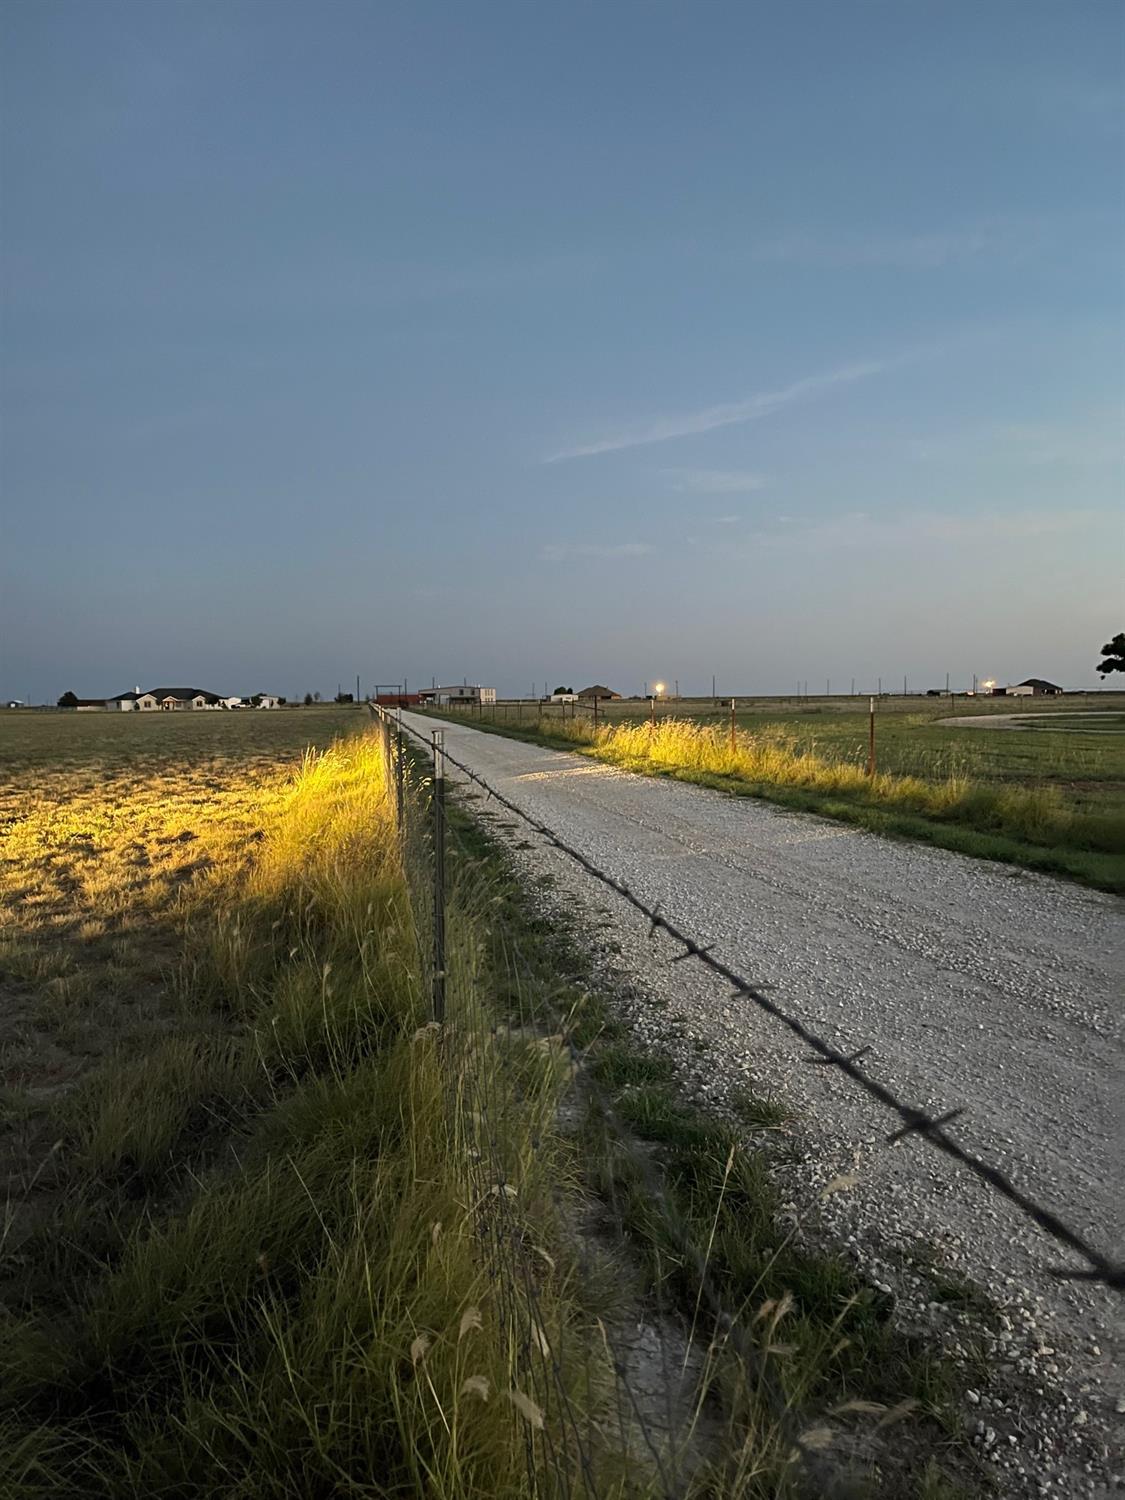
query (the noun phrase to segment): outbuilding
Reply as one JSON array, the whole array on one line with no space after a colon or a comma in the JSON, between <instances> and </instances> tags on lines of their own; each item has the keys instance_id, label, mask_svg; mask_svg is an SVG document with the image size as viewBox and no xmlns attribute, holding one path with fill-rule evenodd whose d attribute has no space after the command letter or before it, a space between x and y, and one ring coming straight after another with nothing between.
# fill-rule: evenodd
<instances>
[{"instance_id":1,"label":"outbuilding","mask_svg":"<svg viewBox=\"0 0 1125 1500\"><path fill-rule=\"evenodd\" d=\"M458 704L495 704L497 700L497 692L495 688L478 685L463 684L459 685L439 687L428 695L432 701L441 706L448 706Z\"/></svg>"},{"instance_id":2,"label":"outbuilding","mask_svg":"<svg viewBox=\"0 0 1125 1500\"><path fill-rule=\"evenodd\" d=\"M1009 689L1009 693L1019 693L1020 689L1028 691L1033 695L1061 695L1065 692L1063 688L1043 679L1031 678L1025 680L1014 689Z\"/></svg>"}]
</instances>

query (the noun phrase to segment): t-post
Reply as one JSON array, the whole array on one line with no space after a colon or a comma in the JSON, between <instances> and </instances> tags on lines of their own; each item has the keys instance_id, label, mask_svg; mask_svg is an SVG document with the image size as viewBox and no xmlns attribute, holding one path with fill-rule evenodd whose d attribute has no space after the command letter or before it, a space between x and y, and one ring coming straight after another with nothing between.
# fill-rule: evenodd
<instances>
[{"instance_id":1,"label":"t-post","mask_svg":"<svg viewBox=\"0 0 1125 1500\"><path fill-rule=\"evenodd\" d=\"M733 696L730 701L730 746L732 754L736 751L736 703Z\"/></svg>"},{"instance_id":2,"label":"t-post","mask_svg":"<svg viewBox=\"0 0 1125 1500\"><path fill-rule=\"evenodd\" d=\"M872 695L869 699L869 741L867 771L867 775L873 778L875 774L876 764L875 699Z\"/></svg>"},{"instance_id":3,"label":"t-post","mask_svg":"<svg viewBox=\"0 0 1125 1500\"><path fill-rule=\"evenodd\" d=\"M432 734L434 773L432 789L433 815L433 944L432 1019L439 1023L445 1020L445 878L444 865L445 843L445 806L444 730L434 730Z\"/></svg>"}]
</instances>

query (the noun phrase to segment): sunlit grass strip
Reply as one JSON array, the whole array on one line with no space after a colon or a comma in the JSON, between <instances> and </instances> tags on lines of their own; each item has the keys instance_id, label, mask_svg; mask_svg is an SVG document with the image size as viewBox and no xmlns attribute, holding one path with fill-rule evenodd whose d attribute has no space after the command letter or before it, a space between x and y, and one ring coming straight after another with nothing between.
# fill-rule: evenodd
<instances>
[{"instance_id":1,"label":"sunlit grass strip","mask_svg":"<svg viewBox=\"0 0 1125 1500\"><path fill-rule=\"evenodd\" d=\"M488 1025L478 982L480 912L454 901L448 935L456 962L444 1035L427 1025L419 947L376 739L361 739L309 758L265 829L260 857L249 873L201 892L183 983L185 1003L222 1020L227 1030L203 1041L173 1038L156 1054L104 1077L76 1110L74 1169L88 1189L119 1179L174 1188L182 1200L174 1212L159 1205L95 1273L71 1266L80 1293L41 1320L35 1310L0 1327L6 1418L0 1441L0 1487L6 1495L532 1495L566 1488L558 1476L577 1461L564 1426L565 1401L587 1414L605 1357L589 1343L558 1218L568 1171L552 1127L568 1071L558 1047ZM647 1476L602 1450L600 1494L647 1495ZM224 1149L206 1154L191 1176L177 1171L219 1115ZM550 1372L549 1354L564 1338L576 1355L565 1393ZM539 1247L535 1278L507 1274L505 1258Z\"/></svg>"}]
</instances>

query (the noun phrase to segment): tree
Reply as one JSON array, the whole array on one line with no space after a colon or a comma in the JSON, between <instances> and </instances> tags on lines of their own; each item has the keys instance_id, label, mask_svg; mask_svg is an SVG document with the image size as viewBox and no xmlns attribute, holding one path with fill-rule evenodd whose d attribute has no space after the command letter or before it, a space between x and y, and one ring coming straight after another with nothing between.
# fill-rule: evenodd
<instances>
[{"instance_id":1,"label":"tree","mask_svg":"<svg viewBox=\"0 0 1125 1500\"><path fill-rule=\"evenodd\" d=\"M321 692L317 691L313 695L314 701L318 704L321 700Z\"/></svg>"},{"instance_id":2,"label":"tree","mask_svg":"<svg viewBox=\"0 0 1125 1500\"><path fill-rule=\"evenodd\" d=\"M303 701L306 706L311 706L314 700L311 692L306 692Z\"/></svg>"},{"instance_id":3,"label":"tree","mask_svg":"<svg viewBox=\"0 0 1125 1500\"><path fill-rule=\"evenodd\" d=\"M354 702L354 696L351 692L346 693L341 691L336 696L335 700L337 704L349 704Z\"/></svg>"},{"instance_id":4,"label":"tree","mask_svg":"<svg viewBox=\"0 0 1125 1500\"><path fill-rule=\"evenodd\" d=\"M1125 632L1118 632L1111 641L1103 645L1101 649L1104 658L1097 667L1097 671L1104 677L1114 672L1125 672Z\"/></svg>"},{"instance_id":5,"label":"tree","mask_svg":"<svg viewBox=\"0 0 1125 1500\"><path fill-rule=\"evenodd\" d=\"M79 699L72 691L66 691L57 701L57 706L61 708L77 708Z\"/></svg>"}]
</instances>

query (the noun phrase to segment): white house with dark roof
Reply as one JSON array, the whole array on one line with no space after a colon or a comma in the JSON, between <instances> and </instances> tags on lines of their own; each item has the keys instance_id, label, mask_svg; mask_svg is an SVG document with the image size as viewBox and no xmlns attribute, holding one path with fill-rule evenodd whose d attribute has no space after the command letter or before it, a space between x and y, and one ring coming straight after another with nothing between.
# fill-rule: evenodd
<instances>
[{"instance_id":1,"label":"white house with dark roof","mask_svg":"<svg viewBox=\"0 0 1125 1500\"><path fill-rule=\"evenodd\" d=\"M191 688L178 688L158 687L144 692L138 688L106 701L106 707L123 711L173 711L211 709L223 706L223 700L217 695L208 691Z\"/></svg>"}]
</instances>

